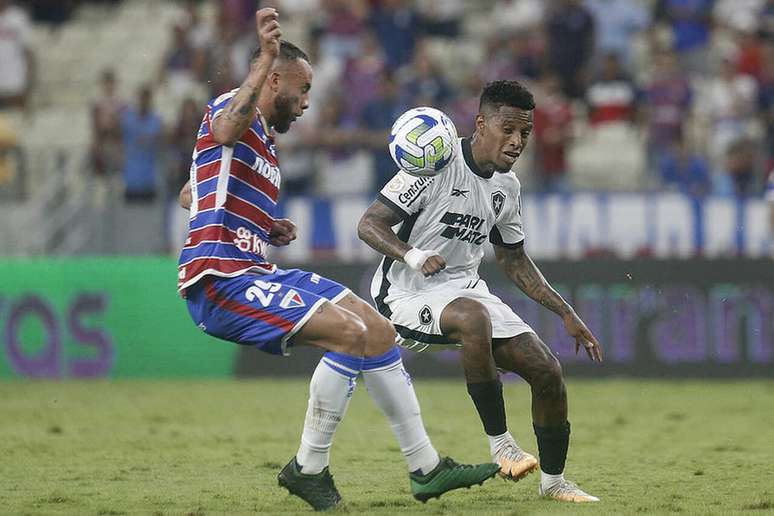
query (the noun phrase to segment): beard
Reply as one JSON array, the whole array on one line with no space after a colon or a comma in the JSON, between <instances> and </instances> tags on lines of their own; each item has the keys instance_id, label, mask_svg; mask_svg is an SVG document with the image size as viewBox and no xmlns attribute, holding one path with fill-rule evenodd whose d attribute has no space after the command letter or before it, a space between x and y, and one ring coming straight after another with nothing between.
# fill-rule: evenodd
<instances>
[{"instance_id":1,"label":"beard","mask_svg":"<svg viewBox=\"0 0 774 516\"><path fill-rule=\"evenodd\" d=\"M289 129L291 124L295 119L292 107L295 99L284 95L278 95L274 100L275 115L270 124L278 134L286 133Z\"/></svg>"}]
</instances>

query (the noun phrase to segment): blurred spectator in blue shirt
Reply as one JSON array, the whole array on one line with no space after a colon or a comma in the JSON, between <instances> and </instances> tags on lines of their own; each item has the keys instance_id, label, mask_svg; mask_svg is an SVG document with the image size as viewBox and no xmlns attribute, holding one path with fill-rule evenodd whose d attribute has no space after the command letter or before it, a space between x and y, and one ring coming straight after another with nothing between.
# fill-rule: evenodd
<instances>
[{"instance_id":1,"label":"blurred spectator in blue shirt","mask_svg":"<svg viewBox=\"0 0 774 516\"><path fill-rule=\"evenodd\" d=\"M759 81L758 100L758 109L763 127L764 148L766 153L765 159L769 168L774 168L774 42L770 42L764 46L762 68Z\"/></svg>"},{"instance_id":2,"label":"blurred spectator in blue shirt","mask_svg":"<svg viewBox=\"0 0 774 516\"><path fill-rule=\"evenodd\" d=\"M713 0L659 0L656 5L654 18L658 21L664 22L671 29L673 40L673 47L680 57L681 65L690 73L706 73L708 69L707 51L709 46Z\"/></svg>"},{"instance_id":3,"label":"blurred spectator in blue shirt","mask_svg":"<svg viewBox=\"0 0 774 516\"><path fill-rule=\"evenodd\" d=\"M651 16L641 1L635 0L585 0L585 4L592 14L594 18L596 30L596 55L616 54L620 57L625 69L630 70L633 37L648 27Z\"/></svg>"},{"instance_id":4,"label":"blurred spectator in blue shirt","mask_svg":"<svg viewBox=\"0 0 774 516\"><path fill-rule=\"evenodd\" d=\"M157 193L157 171L159 159L160 143L163 129L161 118L153 111L152 102L152 91L149 85L140 87L138 98L138 105L130 107L123 111L121 118L121 125L123 137L124 159L123 177L125 188L125 200L130 201L153 201Z\"/></svg>"},{"instance_id":5,"label":"blurred spectator in blue shirt","mask_svg":"<svg viewBox=\"0 0 774 516\"><path fill-rule=\"evenodd\" d=\"M705 158L690 149L689 145L683 140L677 140L663 156L660 165L661 177L665 185L687 195L698 197L702 197L708 194L711 188L709 164Z\"/></svg>"},{"instance_id":6,"label":"blurred spectator in blue shirt","mask_svg":"<svg viewBox=\"0 0 774 516\"><path fill-rule=\"evenodd\" d=\"M450 88L444 77L443 72L430 55L425 45L419 44L416 49L411 65L403 68L403 73L400 78L403 92L409 103L416 105L438 106L446 102L450 97L451 93Z\"/></svg>"},{"instance_id":7,"label":"blurred spectator in blue shirt","mask_svg":"<svg viewBox=\"0 0 774 516\"><path fill-rule=\"evenodd\" d=\"M586 68L593 54L595 25L593 18L589 10L585 8L580 0L560 0L547 17L546 28L548 39L548 57L550 69L560 77L564 93L571 98L578 98L583 96Z\"/></svg>"},{"instance_id":8,"label":"blurred spectator in blue shirt","mask_svg":"<svg viewBox=\"0 0 774 516\"><path fill-rule=\"evenodd\" d=\"M381 0L378 6L371 11L370 22L385 52L388 66L392 69L396 69L410 62L413 54L420 25L418 12L405 0Z\"/></svg>"},{"instance_id":9,"label":"blurred spectator in blue shirt","mask_svg":"<svg viewBox=\"0 0 774 516\"><path fill-rule=\"evenodd\" d=\"M365 22L366 12L363 2L348 0L324 0L321 12L323 17L318 28L321 34L320 51L325 56L343 60L356 57L361 50L361 36L366 26Z\"/></svg>"},{"instance_id":10,"label":"blurred spectator in blue shirt","mask_svg":"<svg viewBox=\"0 0 774 516\"><path fill-rule=\"evenodd\" d=\"M733 193L739 197L746 197L760 192L760 181L756 178L757 160L757 148L755 144L752 140L746 138L742 138L730 144L726 150L725 171L725 176L730 180L733 187Z\"/></svg>"},{"instance_id":11,"label":"blurred spectator in blue shirt","mask_svg":"<svg viewBox=\"0 0 774 516\"><path fill-rule=\"evenodd\" d=\"M656 170L664 152L668 150L672 142L681 139L684 133L684 127L692 100L692 91L688 78L680 67L673 52L669 51L664 51L654 57L655 65L653 76L650 82L645 86L643 99L648 128L648 157L651 170Z\"/></svg>"},{"instance_id":12,"label":"blurred spectator in blue shirt","mask_svg":"<svg viewBox=\"0 0 774 516\"><path fill-rule=\"evenodd\" d=\"M389 132L394 122L408 107L401 101L398 84L392 73L387 72L382 75L379 88L378 97L370 102L364 109L361 121L367 132L365 136L365 145L371 149L374 165L374 192L378 191L396 173L396 166L389 154L388 150Z\"/></svg>"},{"instance_id":13,"label":"blurred spectator in blue shirt","mask_svg":"<svg viewBox=\"0 0 774 516\"><path fill-rule=\"evenodd\" d=\"M542 49L536 43L535 38L528 33L516 32L512 33L493 33L486 42L486 60L479 66L477 71L485 82L518 77L536 79L540 72L540 64L542 60Z\"/></svg>"},{"instance_id":14,"label":"blurred spectator in blue shirt","mask_svg":"<svg viewBox=\"0 0 774 516\"><path fill-rule=\"evenodd\" d=\"M372 32L367 31L362 34L360 41L360 51L358 55L346 61L341 80L343 90L347 94L343 97L344 105L344 116L353 119L358 119L365 105L376 97L380 80L386 66L384 54Z\"/></svg>"}]
</instances>

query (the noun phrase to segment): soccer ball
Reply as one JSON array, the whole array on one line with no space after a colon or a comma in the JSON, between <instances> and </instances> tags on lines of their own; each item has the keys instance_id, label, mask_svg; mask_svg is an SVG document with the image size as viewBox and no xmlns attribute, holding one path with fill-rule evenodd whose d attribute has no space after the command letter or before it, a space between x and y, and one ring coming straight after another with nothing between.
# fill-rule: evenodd
<instances>
[{"instance_id":1,"label":"soccer ball","mask_svg":"<svg viewBox=\"0 0 774 516\"><path fill-rule=\"evenodd\" d=\"M418 107L409 110L398 118L393 125L390 133L389 150L394 161L399 168L410 174L418 176L434 176L441 172L446 165L454 158L457 146L457 131L452 121L443 112L431 107Z\"/></svg>"}]
</instances>

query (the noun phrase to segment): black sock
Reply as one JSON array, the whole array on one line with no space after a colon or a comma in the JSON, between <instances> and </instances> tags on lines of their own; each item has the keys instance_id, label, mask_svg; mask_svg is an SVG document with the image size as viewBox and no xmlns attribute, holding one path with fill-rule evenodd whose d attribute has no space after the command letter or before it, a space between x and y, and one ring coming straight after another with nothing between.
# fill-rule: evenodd
<instances>
[{"instance_id":1,"label":"black sock","mask_svg":"<svg viewBox=\"0 0 774 516\"><path fill-rule=\"evenodd\" d=\"M532 424L537 438L540 460L540 467L543 472L552 475L556 475L561 474L564 470L569 443L570 429L569 421L563 425L551 427L542 427Z\"/></svg>"},{"instance_id":2,"label":"black sock","mask_svg":"<svg viewBox=\"0 0 774 516\"><path fill-rule=\"evenodd\" d=\"M502 391L502 385L499 379L489 381L467 384L467 390L475 405L487 435L494 436L501 435L507 431L504 401Z\"/></svg>"}]
</instances>

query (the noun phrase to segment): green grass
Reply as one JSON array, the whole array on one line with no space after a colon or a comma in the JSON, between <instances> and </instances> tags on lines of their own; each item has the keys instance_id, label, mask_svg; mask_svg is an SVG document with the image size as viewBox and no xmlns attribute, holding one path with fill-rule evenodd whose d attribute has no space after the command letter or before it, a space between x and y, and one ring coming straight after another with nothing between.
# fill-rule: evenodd
<instances>
[{"instance_id":1,"label":"green grass","mask_svg":"<svg viewBox=\"0 0 774 516\"><path fill-rule=\"evenodd\" d=\"M306 381L253 381L0 383L0 514L216 514L309 512L304 504L276 486L276 474L297 449L306 403ZM569 382L573 433L566 475L603 500L595 506L575 506L539 499L535 474L516 484L495 479L469 491L454 492L423 505L410 498L405 467L387 423L360 385L333 447L332 470L347 505L340 511L352 514L666 514L774 514L774 382L676 382L607 380ZM438 382L418 379L416 383L425 421L436 448L460 460L480 462L488 459L487 443L462 381ZM511 430L527 450L536 451L529 415L529 391L521 382L505 386Z\"/></svg>"}]
</instances>

